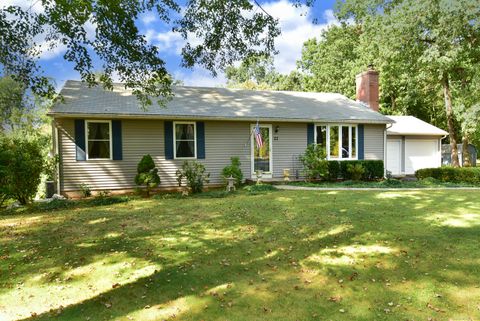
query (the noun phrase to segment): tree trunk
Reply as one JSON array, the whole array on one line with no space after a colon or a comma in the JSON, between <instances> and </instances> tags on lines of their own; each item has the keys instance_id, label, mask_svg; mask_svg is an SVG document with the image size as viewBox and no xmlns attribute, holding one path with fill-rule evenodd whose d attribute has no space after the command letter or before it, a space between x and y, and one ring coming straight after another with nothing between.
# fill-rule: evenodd
<instances>
[{"instance_id":1,"label":"tree trunk","mask_svg":"<svg viewBox=\"0 0 480 321\"><path fill-rule=\"evenodd\" d=\"M451 149L451 158L453 167L460 167L459 162L457 144L456 134L454 126L453 113L452 100L451 93L449 85L449 80L447 75L444 75L443 83L444 93L445 104L446 112L449 137Z\"/></svg>"},{"instance_id":2,"label":"tree trunk","mask_svg":"<svg viewBox=\"0 0 480 321\"><path fill-rule=\"evenodd\" d=\"M391 105L392 111L396 111L397 106L396 104L396 100L395 96L392 96L391 99Z\"/></svg>"},{"instance_id":3,"label":"tree trunk","mask_svg":"<svg viewBox=\"0 0 480 321\"><path fill-rule=\"evenodd\" d=\"M472 165L470 159L470 154L468 148L469 143L469 139L467 135L464 135L462 143L462 154L463 162L462 166L465 167L471 167Z\"/></svg>"}]
</instances>

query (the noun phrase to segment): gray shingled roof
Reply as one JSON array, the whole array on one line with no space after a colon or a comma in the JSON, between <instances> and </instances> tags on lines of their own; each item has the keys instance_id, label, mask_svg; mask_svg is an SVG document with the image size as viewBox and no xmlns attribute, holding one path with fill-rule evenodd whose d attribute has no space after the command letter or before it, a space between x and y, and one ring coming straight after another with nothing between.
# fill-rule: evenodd
<instances>
[{"instance_id":1,"label":"gray shingled roof","mask_svg":"<svg viewBox=\"0 0 480 321\"><path fill-rule=\"evenodd\" d=\"M413 116L386 116L395 122L391 127L387 129L387 135L420 135L444 136L449 133L441 129L423 121Z\"/></svg>"},{"instance_id":2,"label":"gray shingled roof","mask_svg":"<svg viewBox=\"0 0 480 321\"><path fill-rule=\"evenodd\" d=\"M81 81L66 81L61 93L65 102L57 103L48 114L58 116L148 117L153 118L226 119L251 120L304 121L311 121L383 123L392 123L392 120L372 110L362 103L354 101L340 94L328 93L294 92L263 91L240 90L220 88L194 87L181 86L173 88L174 97L164 108L154 104L146 110L142 109L135 96L121 84L115 84L113 92L98 87L90 88Z\"/></svg>"}]
</instances>

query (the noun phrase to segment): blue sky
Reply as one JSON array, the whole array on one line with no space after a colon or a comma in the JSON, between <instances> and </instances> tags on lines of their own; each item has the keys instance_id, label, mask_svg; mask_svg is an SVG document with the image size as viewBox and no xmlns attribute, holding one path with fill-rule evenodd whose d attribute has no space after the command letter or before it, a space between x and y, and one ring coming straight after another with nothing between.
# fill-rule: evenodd
<instances>
[{"instance_id":1,"label":"blue sky","mask_svg":"<svg viewBox=\"0 0 480 321\"><path fill-rule=\"evenodd\" d=\"M286 0L260 1L264 9L279 20L282 33L276 40L276 46L279 53L275 58L275 65L278 71L286 74L295 68L295 61L300 58L302 45L305 40L314 37L318 37L323 29L336 22L333 16L333 9L335 0L317 0L314 8L295 8ZM149 43L156 45L160 50L161 57L166 61L168 70L175 78L183 81L185 85L198 86L222 86L225 82L225 78L222 73L216 78L212 77L209 73L200 67L189 69L180 67L181 58L179 53L184 42L179 35L172 32L164 25L160 23L157 17L152 12L139 17L137 24L141 31L146 37ZM64 48L60 47L53 51L45 51L40 60L40 64L46 75L53 78L58 89L67 79L79 79L78 73L73 69L73 65L63 60ZM2 0L6 5L11 4L30 6L33 2L36 10L42 10L37 0ZM317 25L312 22L315 17L317 21Z\"/></svg>"}]
</instances>

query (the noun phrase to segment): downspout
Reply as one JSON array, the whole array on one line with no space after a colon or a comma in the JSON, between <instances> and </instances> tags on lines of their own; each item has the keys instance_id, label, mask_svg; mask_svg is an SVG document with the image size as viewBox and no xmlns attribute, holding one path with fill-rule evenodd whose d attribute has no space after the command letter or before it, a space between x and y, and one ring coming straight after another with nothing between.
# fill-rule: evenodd
<instances>
[{"instance_id":1,"label":"downspout","mask_svg":"<svg viewBox=\"0 0 480 321\"><path fill-rule=\"evenodd\" d=\"M394 125L392 124L387 124L384 131L384 167L384 178L386 178L387 166L387 133L388 129L392 127Z\"/></svg>"},{"instance_id":2,"label":"downspout","mask_svg":"<svg viewBox=\"0 0 480 321\"><path fill-rule=\"evenodd\" d=\"M58 161L56 164L56 174L57 190L57 194L61 195L60 186L60 165L59 146L59 137L58 128L56 125L56 121L54 120L52 120L52 126L54 126L54 132L55 138L54 136L55 142L55 155L53 155L58 157Z\"/></svg>"},{"instance_id":3,"label":"downspout","mask_svg":"<svg viewBox=\"0 0 480 321\"><path fill-rule=\"evenodd\" d=\"M440 151L440 157L441 163L440 161L440 166L443 166L442 157L443 159L442 148L442 141L449 135L448 134L444 135L442 138L441 136L439 149Z\"/></svg>"}]
</instances>

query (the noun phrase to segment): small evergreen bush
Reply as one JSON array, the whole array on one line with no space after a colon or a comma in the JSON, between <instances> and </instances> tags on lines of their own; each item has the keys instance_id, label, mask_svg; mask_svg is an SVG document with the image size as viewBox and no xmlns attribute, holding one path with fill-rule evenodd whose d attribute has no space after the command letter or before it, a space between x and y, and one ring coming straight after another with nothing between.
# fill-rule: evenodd
<instances>
[{"instance_id":1,"label":"small evergreen bush","mask_svg":"<svg viewBox=\"0 0 480 321\"><path fill-rule=\"evenodd\" d=\"M160 178L158 174L158 170L155 166L152 156L148 154L143 156L137 167L137 174L135 178L135 183L140 186L145 186L147 198L150 194L150 190L158 186L161 182Z\"/></svg>"},{"instance_id":2,"label":"small evergreen bush","mask_svg":"<svg viewBox=\"0 0 480 321\"><path fill-rule=\"evenodd\" d=\"M328 162L326 159L326 153L324 149L320 146L315 144L311 144L307 146L304 154L300 158L304 168L304 173L308 180L320 179L324 179L328 178L329 171L329 167Z\"/></svg>"},{"instance_id":3,"label":"small evergreen bush","mask_svg":"<svg viewBox=\"0 0 480 321\"><path fill-rule=\"evenodd\" d=\"M230 177L230 176L234 177L236 182L237 186L241 185L243 180L243 174L240 167L241 167L241 163L239 157L231 157L231 164L223 168L222 172L222 176L226 179Z\"/></svg>"}]
</instances>

